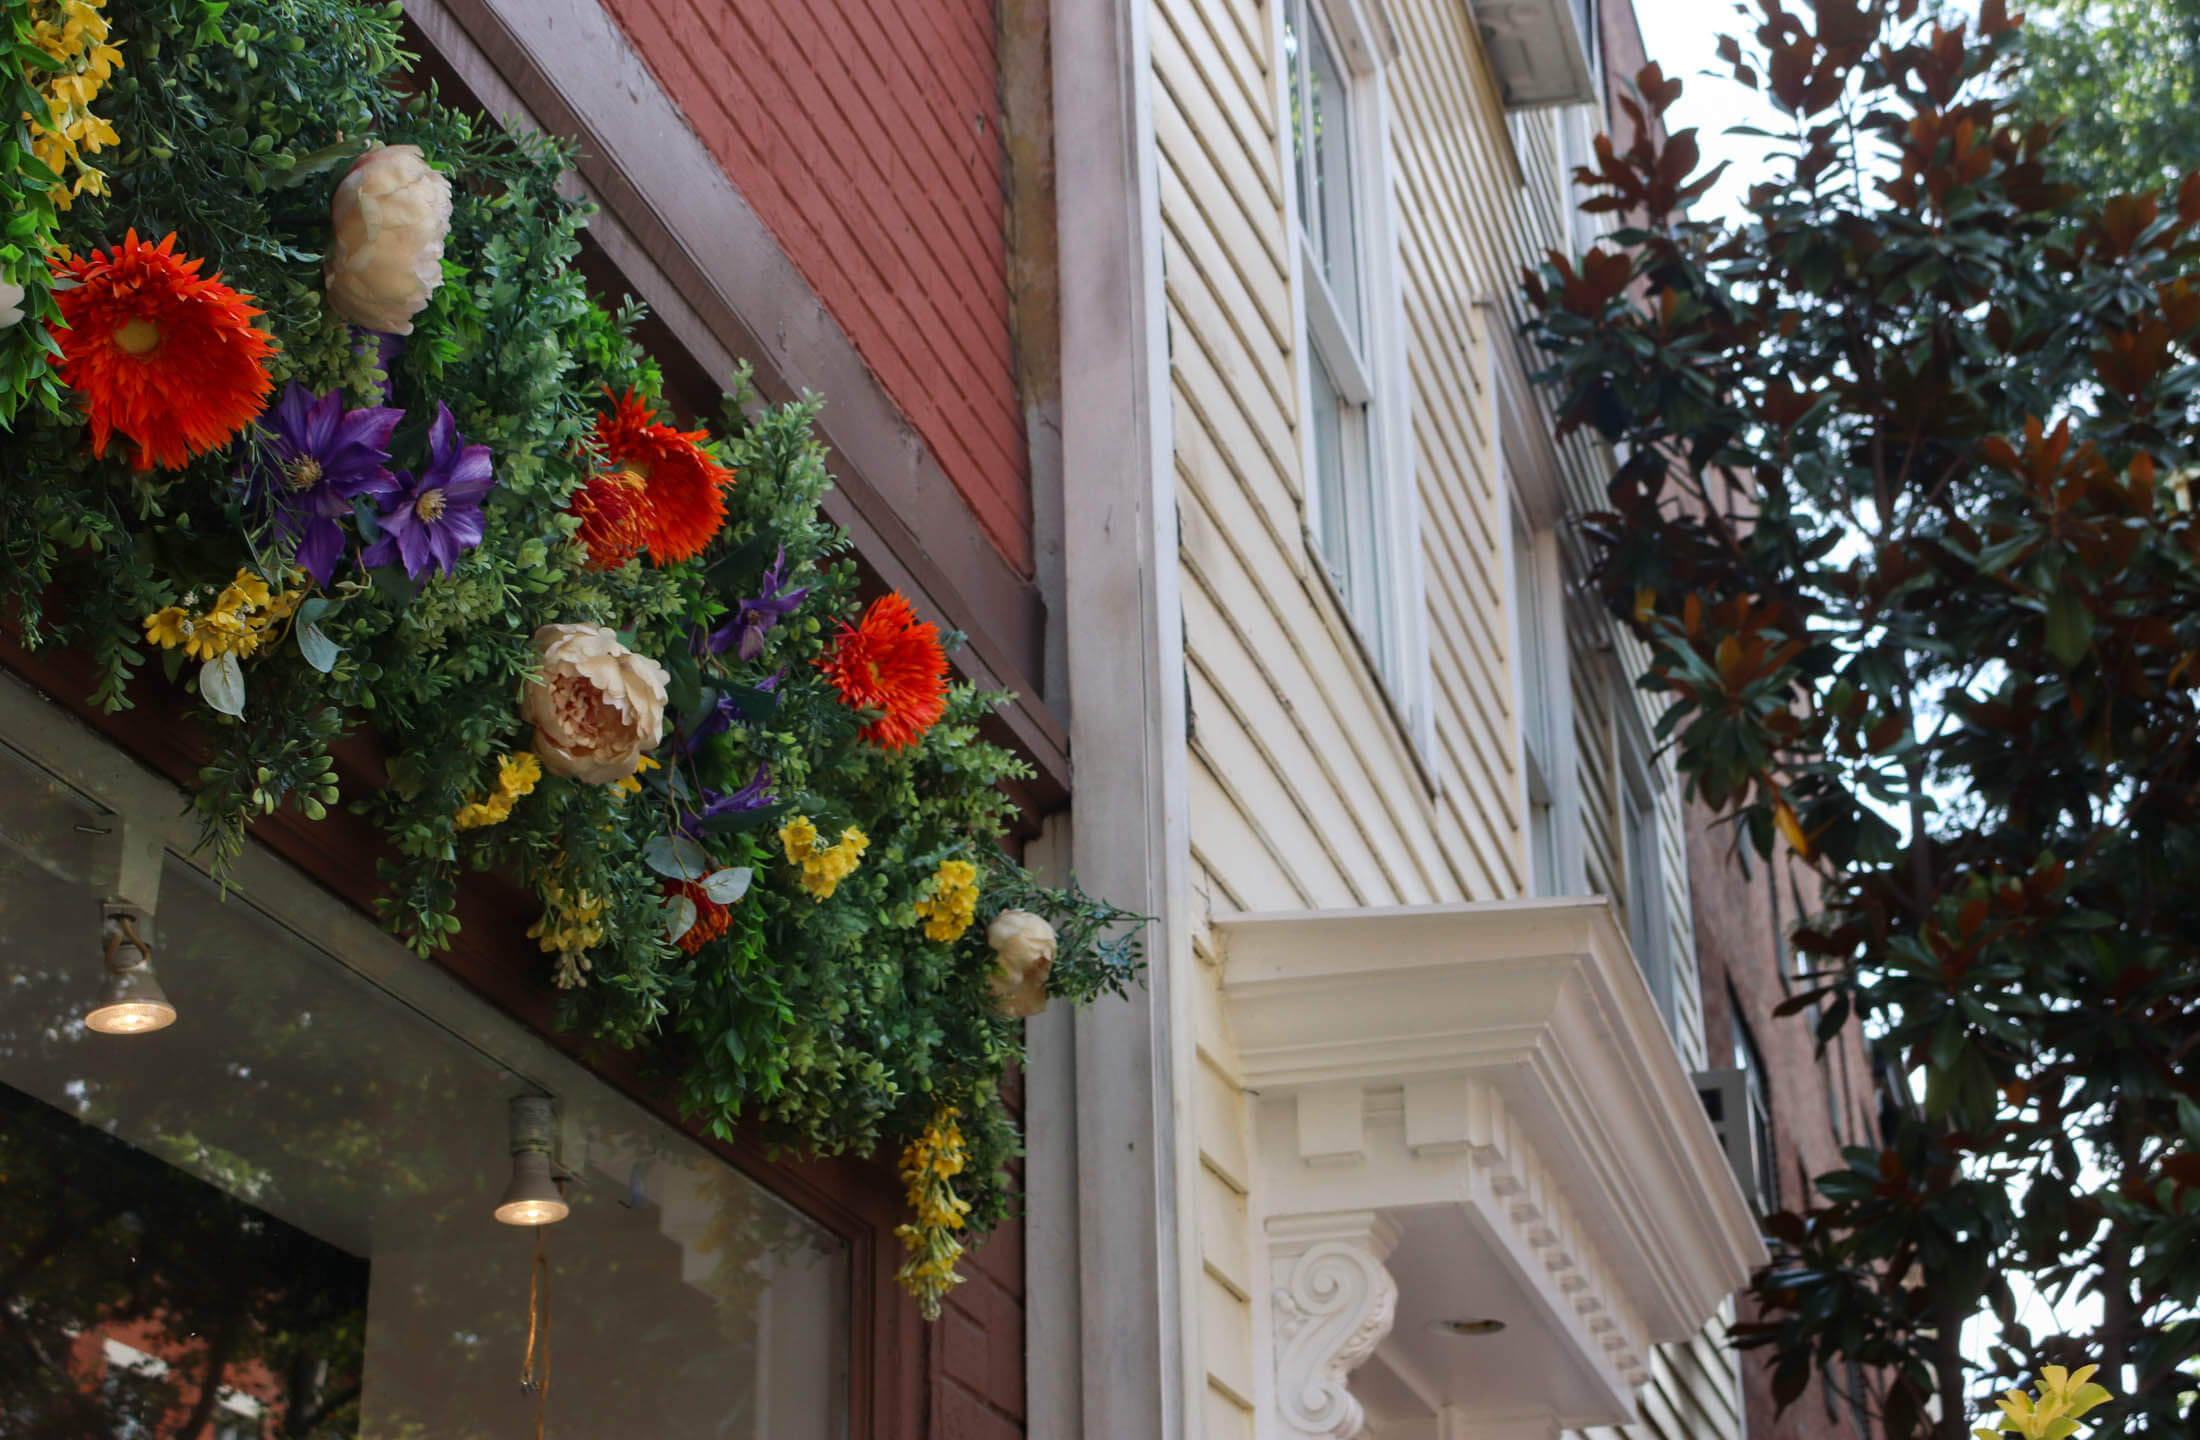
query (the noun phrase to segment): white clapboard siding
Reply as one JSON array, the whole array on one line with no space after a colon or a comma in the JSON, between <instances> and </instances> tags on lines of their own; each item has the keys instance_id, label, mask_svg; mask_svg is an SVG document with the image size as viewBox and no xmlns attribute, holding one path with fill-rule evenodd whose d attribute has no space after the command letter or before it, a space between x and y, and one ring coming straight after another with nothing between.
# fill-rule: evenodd
<instances>
[{"instance_id":1,"label":"white clapboard siding","mask_svg":"<svg viewBox=\"0 0 2200 1440\"><path fill-rule=\"evenodd\" d=\"M1518 321L1518 274L1565 235L1553 116L1505 117L1462 0L1380 0L1399 48L1385 69L1400 315L1427 618L1432 732L1418 754L1315 569L1305 541L1292 235L1285 209L1289 129L1281 104L1278 0L1152 0L1149 18L1191 733L1187 768L1193 897L1204 912L1495 899L1522 893L1526 863L1504 553L1510 524L1493 425L1491 350ZM1190 1175L1199 1268L1185 1277L1185 1320L1200 1367L1188 1415L1204 1440L1249 1440L1266 1387L1260 1193L1249 1155L1249 1112L1204 924L1195 917L1189 987L1197 1031L1183 1167ZM1618 723L1650 712L1612 663L1617 637L1592 595L1570 583L1567 620L1583 849L1591 889L1624 899L1618 827ZM1708 1338L1658 1354L1645 1390L1640 1434L1667 1440L1731 1440L1739 1434L1731 1362ZM1562 447L1566 514L1600 508L1608 458L1579 436ZM1661 799L1675 953L1693 957L1678 804ZM1683 980L1682 1048L1699 1063L1701 1025L1691 982ZM1563 546L1571 582L1585 574L1586 550L1572 537ZM1619 647L1621 663L1641 664L1640 648Z\"/></svg>"}]
</instances>

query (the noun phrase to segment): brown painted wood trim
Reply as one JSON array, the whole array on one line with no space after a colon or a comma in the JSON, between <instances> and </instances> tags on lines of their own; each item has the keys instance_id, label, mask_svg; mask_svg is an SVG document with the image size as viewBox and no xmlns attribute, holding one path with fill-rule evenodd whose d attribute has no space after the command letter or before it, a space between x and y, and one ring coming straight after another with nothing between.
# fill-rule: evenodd
<instances>
[{"instance_id":1,"label":"brown painted wood trim","mask_svg":"<svg viewBox=\"0 0 2200 1440\"><path fill-rule=\"evenodd\" d=\"M720 1142L687 1121L649 1072L649 1057L602 1046L555 1028L554 993L541 982L543 956L524 935L537 907L526 890L493 877L468 876L456 898L461 929L450 948L432 959L482 999L582 1064L598 1077L830 1230L850 1246L850 1440L921 1440L934 1335L895 1283L901 1252L894 1229L906 1216L891 1158L775 1159L753 1135ZM147 766L189 790L210 753L186 698L154 672L140 674L127 693L135 708L111 715L87 703L96 677L88 656L64 649L24 650L12 629L0 636L0 662ZM368 915L379 892L377 862L394 854L370 822L340 806L316 823L287 808L251 827L252 837L343 900ZM338 783L349 796L377 788L387 779L371 733L362 729L334 747Z\"/></svg>"},{"instance_id":2,"label":"brown painted wood trim","mask_svg":"<svg viewBox=\"0 0 2200 1440\"><path fill-rule=\"evenodd\" d=\"M764 397L782 401L813 387L828 400L820 422L839 481L825 508L890 583L928 601L933 611L970 638L957 667L980 686L1015 691L1020 701L1002 713L1015 745L1039 770L1041 804L1055 809L1068 794L1070 767L1065 722L1041 697L1047 617L1043 595L992 547L971 511L773 237L691 134L687 145L651 142L617 66L575 70L584 87L561 90L492 0L408 0L407 11L430 49L481 109L499 111L493 97L505 91L541 129L579 142L578 173L607 220L594 228L609 257L647 296L707 374L724 374L708 349L749 360ZM596 120L624 113L630 124L624 148ZM727 259L715 269L695 251L704 236ZM632 173L637 150L653 169L650 179Z\"/></svg>"}]
</instances>

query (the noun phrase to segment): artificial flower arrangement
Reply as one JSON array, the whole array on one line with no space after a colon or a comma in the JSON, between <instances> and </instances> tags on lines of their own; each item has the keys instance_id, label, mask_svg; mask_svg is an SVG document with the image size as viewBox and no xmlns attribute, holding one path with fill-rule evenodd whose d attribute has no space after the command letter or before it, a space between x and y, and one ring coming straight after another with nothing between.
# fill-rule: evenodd
<instances>
[{"instance_id":1,"label":"artificial flower arrangement","mask_svg":"<svg viewBox=\"0 0 2200 1440\"><path fill-rule=\"evenodd\" d=\"M423 952L449 942L461 875L489 870L531 886L541 910L531 929L568 1024L661 1061L690 1113L724 1136L741 1122L798 1151L875 1153L898 1144L913 1208L903 1282L934 1315L963 1243L1008 1213L1005 1166L1019 1144L999 1086L1021 1054L1019 1018L1047 1002L1122 991L1140 966L1133 916L1034 880L1000 850L1022 761L976 734L998 697L950 681L947 636L894 593L865 597L844 537L818 514L829 481L808 403L763 408L738 383L715 434L667 419L658 371L630 337L637 313L599 306L573 267L585 211L557 193L564 155L548 142L507 137L402 86L396 7L337 0L153 0L108 17L102 0L0 0L45 63L21 60L36 153L0 145L15 194L34 197L33 271L14 255L0 378L15 428L0 439L0 581L25 644L73 643L97 660L97 702L123 708L148 663L203 705L211 753L194 799L218 858L235 855L250 820L288 805L317 820L342 798L379 821L397 858L384 865L383 921ZM388 782L370 794L338 797L329 745L362 726L378 737Z\"/></svg>"}]
</instances>

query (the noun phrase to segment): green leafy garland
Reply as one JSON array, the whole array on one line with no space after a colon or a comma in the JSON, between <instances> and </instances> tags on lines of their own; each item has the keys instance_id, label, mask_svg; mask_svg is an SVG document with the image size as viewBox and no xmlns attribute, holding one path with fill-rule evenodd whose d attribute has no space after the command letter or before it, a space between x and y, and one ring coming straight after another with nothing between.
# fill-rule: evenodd
<instances>
[{"instance_id":1,"label":"green leafy garland","mask_svg":"<svg viewBox=\"0 0 2200 1440\"><path fill-rule=\"evenodd\" d=\"M795 1151L867 1153L921 1141L925 1162L967 1151L959 1201L980 1233L1010 1213L1005 1166L1020 1146L999 1085L1020 1056L1021 1025L997 1003L988 925L1005 909L1040 913L1061 935L1047 992L1076 1003L1123 990L1140 972L1135 918L1080 893L1041 887L998 849L1014 809L999 785L1028 773L1019 758L976 737L979 720L1006 698L957 686L915 744L885 749L821 669L860 599L846 539L817 510L829 482L811 403L762 408L739 382L704 453L733 472L722 531L694 561L588 569L573 497L605 469L597 426L617 394L658 395L660 373L631 339L635 312L606 313L573 265L585 210L556 189L566 156L549 141L508 136L404 87L396 7L331 0L149 0L109 17L119 55L97 97L117 142L98 158L105 182L54 202L62 177L36 159L27 126L0 147L17 217L0 264L26 294L25 320L0 332L1 472L0 585L26 643L78 646L98 661L97 703L127 708L126 687L156 654L171 683L200 691L212 750L194 801L218 858L235 856L251 821L288 803L316 820L337 800L330 744L364 723L382 742L388 784L350 802L375 819L393 846L381 918L422 953L449 943L460 878L471 869L524 879L544 902L539 941L559 960L568 1024L661 1060L688 1110L723 1137L740 1121ZM126 443L93 458L81 397L55 383L47 256L111 249L132 229L200 260L263 310L273 384L406 411L388 444L391 469L424 468L437 405L494 460L481 540L446 574L354 561L378 530L370 506L345 519L350 552L325 587L300 579L288 538L245 483L264 428L174 468L131 470ZM417 146L453 183L442 279L402 348L380 346L325 305L321 269L337 182L369 143ZM665 667L669 735L634 781L612 786L539 772L520 698L541 677L534 632L548 624L600 626ZM253 644L223 666L190 667L172 621L223 609L259 616ZM0 0L17 36L18 105L51 69L30 56L40 20L99 14L99 0ZM797 595L747 646L699 655L698 637L734 618L743 598ZM937 1233L913 1233L910 1283L930 1314L953 1276ZM273 597L258 612L238 597L256 576ZM809 828L825 861L799 864ZM934 1200L927 1215L962 1222L955 1207ZM826 850L852 828L859 849Z\"/></svg>"}]
</instances>

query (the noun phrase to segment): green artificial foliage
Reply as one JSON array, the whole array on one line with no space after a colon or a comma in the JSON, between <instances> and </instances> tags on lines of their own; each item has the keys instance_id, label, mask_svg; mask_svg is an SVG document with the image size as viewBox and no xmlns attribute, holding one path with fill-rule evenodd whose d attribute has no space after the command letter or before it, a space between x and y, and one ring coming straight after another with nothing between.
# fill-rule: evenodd
<instances>
[{"instance_id":1,"label":"green artificial foliage","mask_svg":"<svg viewBox=\"0 0 2200 1440\"><path fill-rule=\"evenodd\" d=\"M2024 29L1994 0L1965 21L1905 0L1762 1L1756 30L1720 46L1739 83L1764 91L1787 121L1733 221L1691 219L1687 203L1708 187L1695 134L1657 126L1681 89L1651 66L1625 105L1637 129L1624 148L1600 139L1587 208L1629 217L1607 244L1529 276L1530 325L1566 428L1591 430L1619 456L1606 513L1588 519L1604 599L1651 651L1644 686L1666 700L1659 732L1695 797L1731 825L1736 863L1788 848L1820 872L1824 900L1791 939L1819 970L1781 1009L1810 1016L1822 1042L1860 1023L1885 1089L1880 1143L1853 1146L1805 1207L1766 1221L1775 1254L1741 1343L1769 1349L1775 1395L1791 1403L1817 1372L1837 1393L1862 1374L1867 1406L1890 1440L1961 1439L1991 1390L2019 1386L2045 1365L2096 1363L2115 1401L2088 1418L2109 1433L2162 1440L2193 1435L2200 1325L2200 625L2200 174L2134 194L2072 184L2057 135L2011 105L2024 73Z\"/></svg>"},{"instance_id":2,"label":"green artificial foliage","mask_svg":"<svg viewBox=\"0 0 2200 1440\"><path fill-rule=\"evenodd\" d=\"M573 264L588 211L558 191L567 156L551 141L507 135L408 83L396 7L337 0L145 0L110 16L123 60L99 98L120 143L100 158L108 190L35 215L75 254L165 235L259 305L275 383L405 410L391 442L392 469L422 467L437 404L493 459L483 538L448 575L358 563L378 529L369 504L344 521L349 551L326 589L299 580L288 539L249 485L253 434L174 469L131 470L127 443L90 455L80 400L46 374L50 296L6 337L7 355L39 355L12 429L0 446L0 589L25 644L77 646L99 662L98 702L120 709L146 684L196 690L210 751L193 800L218 859L236 856L253 822L288 805L312 820L343 804L370 816L390 843L381 917L424 954L451 941L464 877L483 871L536 889L552 932L582 903L587 941L562 958L564 1023L615 1045L643 1050L696 1120L722 1136L738 1126L794 1151L880 1153L915 1138L943 1107L959 1107L973 1158L959 1186L980 1231L1010 1212L1005 1167L1020 1145L1000 1087L1021 1056L1021 1028L991 1002L987 922L1012 905L1051 917L1064 942L1049 992L1075 1004L1122 990L1139 975L1138 919L1079 892L1042 887L999 849L1015 810L1001 786L1029 772L977 729L1004 697L953 687L942 719L908 748L881 749L816 664L862 607L848 540L818 513L830 481L811 403L760 406L738 376L706 448L735 474L723 529L695 561L589 570L568 502L603 465L594 427L617 395L656 396L661 376L631 338L638 314L605 310ZM458 812L496 791L500 760L531 744L519 701L537 671L533 632L546 623L601 625L669 670L668 737L636 787L545 776L498 823L458 829ZM416 144L455 186L442 283L402 345L379 345L324 306L321 268L335 186L368 143ZM145 618L170 606L202 615L241 570L305 593L231 673L151 642ZM803 888L778 833L797 814L831 837L854 825L869 838L860 863L826 900ZM760 591L768 570L805 595L751 654L701 654L695 640ZM974 924L953 940L930 939L916 910L946 858L972 861L981 878ZM675 941L695 902L671 892L671 877L747 882L718 935L689 951ZM339 794L331 745L371 730L387 781L364 793ZM20 198L46 184L17 147L0 174ZM752 806L707 809L755 782ZM21 35L31 0L4 0Z\"/></svg>"}]
</instances>

